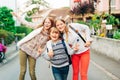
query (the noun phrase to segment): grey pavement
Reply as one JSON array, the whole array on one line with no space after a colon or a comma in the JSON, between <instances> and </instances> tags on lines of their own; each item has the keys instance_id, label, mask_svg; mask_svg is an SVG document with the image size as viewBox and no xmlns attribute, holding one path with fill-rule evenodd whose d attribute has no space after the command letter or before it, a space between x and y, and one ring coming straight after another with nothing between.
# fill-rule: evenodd
<instances>
[{"instance_id":1,"label":"grey pavement","mask_svg":"<svg viewBox=\"0 0 120 80\"><path fill-rule=\"evenodd\" d=\"M17 56L18 52L16 45L16 43L14 41L13 43L7 46L7 50L5 54L5 58L1 64L0 62L0 66L8 62L16 56Z\"/></svg>"},{"instance_id":2,"label":"grey pavement","mask_svg":"<svg viewBox=\"0 0 120 80\"><path fill-rule=\"evenodd\" d=\"M92 51L91 54L91 59L90 63L91 61L89 72L89 79L91 80L120 80L120 66L119 62L117 62L113 60L112 59L107 57L107 56L99 54L98 52ZM39 80L53 80L53 76L52 75L50 67L49 69L48 66L50 64L45 64L49 62L45 62L45 60L40 57L37 62L37 67L36 65L37 71L36 71L38 79ZM19 62L18 55L18 50L16 50L16 44L14 43L12 44L8 46L7 45L6 59L8 64L9 64L10 66L11 62L15 62L14 60L18 61L16 62L17 66L16 64L18 70L16 71L19 72L19 67L18 63L19 65L18 60ZM72 73L72 69L70 69L70 74L69 72L68 80L71 80ZM9 66L5 63L1 63L0 66L2 68L1 66L4 65L6 65L3 67ZM29 75L28 75L26 76L26 80L30 80L29 77ZM101 75L104 75L102 79L101 78L100 74ZM96 73L96 77L95 75ZM46 76L47 74L47 78ZM27 73L28 74L28 71Z\"/></svg>"}]
</instances>

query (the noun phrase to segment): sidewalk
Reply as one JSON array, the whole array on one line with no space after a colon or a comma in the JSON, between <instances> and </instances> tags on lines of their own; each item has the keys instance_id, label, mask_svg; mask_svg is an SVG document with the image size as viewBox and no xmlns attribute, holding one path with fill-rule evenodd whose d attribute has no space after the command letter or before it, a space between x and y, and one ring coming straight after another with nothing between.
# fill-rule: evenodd
<instances>
[{"instance_id":1,"label":"sidewalk","mask_svg":"<svg viewBox=\"0 0 120 80\"><path fill-rule=\"evenodd\" d=\"M7 57L12 55L13 54L18 51L16 48L16 43L14 41L13 43L7 46L6 57L7 59Z\"/></svg>"},{"instance_id":2,"label":"sidewalk","mask_svg":"<svg viewBox=\"0 0 120 80\"><path fill-rule=\"evenodd\" d=\"M17 51L16 47L16 43L14 41L13 43L7 46L7 50L5 54L5 58L7 58L3 60L3 63L0 63L1 64L3 64L9 61L16 56L17 56L18 52L17 54L18 49Z\"/></svg>"}]
</instances>

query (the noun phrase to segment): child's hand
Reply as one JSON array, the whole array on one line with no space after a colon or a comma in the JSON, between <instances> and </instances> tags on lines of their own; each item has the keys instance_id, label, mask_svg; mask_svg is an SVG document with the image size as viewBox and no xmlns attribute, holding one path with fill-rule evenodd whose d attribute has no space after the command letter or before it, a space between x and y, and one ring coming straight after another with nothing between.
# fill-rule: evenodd
<instances>
[{"instance_id":1,"label":"child's hand","mask_svg":"<svg viewBox=\"0 0 120 80\"><path fill-rule=\"evenodd\" d=\"M41 55L43 50L41 47L38 47L38 53L37 54Z\"/></svg>"},{"instance_id":2,"label":"child's hand","mask_svg":"<svg viewBox=\"0 0 120 80\"><path fill-rule=\"evenodd\" d=\"M48 55L51 59L52 58L54 54L53 51L54 50L50 50L48 53Z\"/></svg>"},{"instance_id":3,"label":"child's hand","mask_svg":"<svg viewBox=\"0 0 120 80\"><path fill-rule=\"evenodd\" d=\"M16 17L18 17L18 16L15 12L11 12L12 15Z\"/></svg>"},{"instance_id":4,"label":"child's hand","mask_svg":"<svg viewBox=\"0 0 120 80\"><path fill-rule=\"evenodd\" d=\"M79 44L76 44L73 48L74 51L78 51L79 49Z\"/></svg>"},{"instance_id":5,"label":"child's hand","mask_svg":"<svg viewBox=\"0 0 120 80\"><path fill-rule=\"evenodd\" d=\"M85 43L85 47L89 47L91 44L91 42L89 41Z\"/></svg>"}]
</instances>

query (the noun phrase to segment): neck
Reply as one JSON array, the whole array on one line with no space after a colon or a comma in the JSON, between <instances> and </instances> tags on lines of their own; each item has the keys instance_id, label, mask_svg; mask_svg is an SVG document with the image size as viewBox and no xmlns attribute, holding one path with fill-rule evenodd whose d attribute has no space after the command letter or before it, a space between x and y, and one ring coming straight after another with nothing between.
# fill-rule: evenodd
<instances>
[{"instance_id":1,"label":"neck","mask_svg":"<svg viewBox=\"0 0 120 80\"><path fill-rule=\"evenodd\" d=\"M44 30L47 34L48 32L48 30L44 28L43 27L43 32Z\"/></svg>"},{"instance_id":2,"label":"neck","mask_svg":"<svg viewBox=\"0 0 120 80\"><path fill-rule=\"evenodd\" d=\"M65 29L64 31L61 31L61 33L65 33Z\"/></svg>"},{"instance_id":3,"label":"neck","mask_svg":"<svg viewBox=\"0 0 120 80\"><path fill-rule=\"evenodd\" d=\"M52 40L53 43L55 43L59 40L61 39L56 39L58 40Z\"/></svg>"}]
</instances>

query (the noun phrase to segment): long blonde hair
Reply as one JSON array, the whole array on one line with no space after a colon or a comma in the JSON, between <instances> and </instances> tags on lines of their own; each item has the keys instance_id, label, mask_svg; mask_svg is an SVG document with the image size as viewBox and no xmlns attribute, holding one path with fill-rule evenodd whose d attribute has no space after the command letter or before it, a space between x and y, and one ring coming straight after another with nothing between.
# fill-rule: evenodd
<instances>
[{"instance_id":1,"label":"long blonde hair","mask_svg":"<svg viewBox=\"0 0 120 80\"><path fill-rule=\"evenodd\" d=\"M68 43L68 34L69 30L66 24L65 29L66 39L65 39ZM61 21L65 24L67 23L62 19L59 19L55 20L55 25L57 21Z\"/></svg>"}]
</instances>

